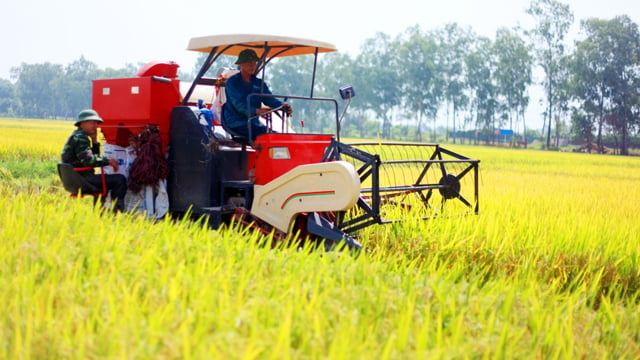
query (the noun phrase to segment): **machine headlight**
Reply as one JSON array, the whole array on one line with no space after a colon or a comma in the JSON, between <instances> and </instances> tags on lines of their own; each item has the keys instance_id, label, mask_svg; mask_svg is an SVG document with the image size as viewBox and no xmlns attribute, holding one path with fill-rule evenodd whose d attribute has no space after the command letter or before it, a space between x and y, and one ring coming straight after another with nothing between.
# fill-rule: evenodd
<instances>
[{"instance_id":1,"label":"machine headlight","mask_svg":"<svg viewBox=\"0 0 640 360\"><path fill-rule=\"evenodd\" d=\"M269 155L270 159L290 159L290 155L289 151L287 147L270 147L269 150Z\"/></svg>"}]
</instances>

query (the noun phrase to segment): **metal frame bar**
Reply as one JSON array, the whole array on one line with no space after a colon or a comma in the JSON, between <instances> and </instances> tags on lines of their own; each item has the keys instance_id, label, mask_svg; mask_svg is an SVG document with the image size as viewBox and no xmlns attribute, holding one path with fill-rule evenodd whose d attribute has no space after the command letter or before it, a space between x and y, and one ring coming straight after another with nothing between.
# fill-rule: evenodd
<instances>
[{"instance_id":1,"label":"metal frame bar","mask_svg":"<svg viewBox=\"0 0 640 360\"><path fill-rule=\"evenodd\" d=\"M337 100L330 98L317 98L307 97L272 94L268 94L252 93L247 96L247 108L250 108L250 102L252 98L257 96L261 97L282 98L285 102L290 99L301 100L320 101L329 102L333 102L335 107L336 125L336 135L339 141L339 116L338 105ZM253 141L251 141L252 136L251 127L251 122L255 119L260 117L260 115L255 115L248 118L247 123L249 139L248 140L250 145L253 146Z\"/></svg>"},{"instance_id":2,"label":"metal frame bar","mask_svg":"<svg viewBox=\"0 0 640 360\"><path fill-rule=\"evenodd\" d=\"M364 213L352 219L346 219L346 212L335 213L335 220L336 226L346 233L352 233L374 224L385 224L400 221L381 218L381 206L385 199L412 194L417 195L426 208L433 206L429 203L433 190L444 190L449 188L449 184L421 184L432 165L439 166L444 178L447 174L446 164L470 164L455 177L461 179L473 170L474 207L465 198L458 194L457 198L472 210L475 214L479 214L479 189L478 178L479 160L474 160L443 148L436 144L404 143L359 143L354 145L435 147L429 160L395 160L383 161L378 154L373 155L357 148L352 144L345 144L334 140L327 149L322 161L342 160L344 156L352 158L363 163L357 170L361 183L371 178L371 187L361 189L361 195L356 206ZM380 167L386 164L424 164L424 167L413 184L380 187ZM431 219L436 216L424 216L419 219L426 220ZM443 159L443 153L455 159ZM370 196L361 196L367 194Z\"/></svg>"}]
</instances>

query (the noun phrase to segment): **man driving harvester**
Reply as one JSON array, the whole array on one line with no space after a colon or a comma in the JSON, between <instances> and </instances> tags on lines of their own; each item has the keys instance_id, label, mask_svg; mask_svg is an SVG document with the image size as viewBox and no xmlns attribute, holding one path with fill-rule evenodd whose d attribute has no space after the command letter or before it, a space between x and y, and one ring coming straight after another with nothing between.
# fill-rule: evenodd
<instances>
[{"instance_id":1,"label":"man driving harvester","mask_svg":"<svg viewBox=\"0 0 640 360\"><path fill-rule=\"evenodd\" d=\"M235 64L239 66L240 72L230 77L226 82L225 88L227 100L222 109L222 126L233 135L245 137L249 138L249 132L247 123L249 118L253 117L251 124L251 141L254 141L257 136L267 133L268 130L266 126L260 123L259 116L264 114L270 110L261 107L263 103L271 108L276 108L282 106L289 116L293 113L290 104L285 104L277 98L271 97L252 96L250 102L248 110L247 107L247 97L251 94L272 94L266 83L255 75L257 64L260 59L254 50L248 49L241 51Z\"/></svg>"}]
</instances>

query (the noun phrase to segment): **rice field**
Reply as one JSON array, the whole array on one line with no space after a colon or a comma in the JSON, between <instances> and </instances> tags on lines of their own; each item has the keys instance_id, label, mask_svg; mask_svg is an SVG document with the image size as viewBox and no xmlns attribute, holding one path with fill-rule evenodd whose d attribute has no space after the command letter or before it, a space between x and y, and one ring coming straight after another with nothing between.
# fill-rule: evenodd
<instances>
[{"instance_id":1,"label":"rice field","mask_svg":"<svg viewBox=\"0 0 640 360\"><path fill-rule=\"evenodd\" d=\"M137 214L115 215L94 210L91 199L71 199L62 188L55 169L61 147L73 128L71 122L0 119L0 304L0 359L98 359L102 358L169 359L453 359L465 358L640 359L640 158L449 145L449 149L480 160L480 215L413 221L364 228L358 239L371 251L356 257L340 252L327 253L293 248L268 249L260 246L260 235L230 226L214 232L196 222L167 219L154 223Z\"/></svg>"}]
</instances>

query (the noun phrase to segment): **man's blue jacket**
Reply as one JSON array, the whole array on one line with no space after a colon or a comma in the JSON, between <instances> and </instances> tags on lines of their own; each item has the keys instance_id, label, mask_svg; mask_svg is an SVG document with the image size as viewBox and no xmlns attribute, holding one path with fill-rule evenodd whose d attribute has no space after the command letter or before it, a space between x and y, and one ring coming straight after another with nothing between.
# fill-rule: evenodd
<instances>
[{"instance_id":1,"label":"man's blue jacket","mask_svg":"<svg viewBox=\"0 0 640 360\"><path fill-rule=\"evenodd\" d=\"M255 110L264 104L272 108L281 106L282 102L278 98L255 96L251 97L249 108L247 108L247 98L249 94L272 94L266 83L261 79L253 75L249 84L242 79L240 72L228 78L225 86L226 96L226 102L223 106L222 111L222 120L224 125L232 130L239 129L241 133L246 133L248 117L255 115ZM262 127L257 117L252 120L252 126Z\"/></svg>"}]
</instances>

